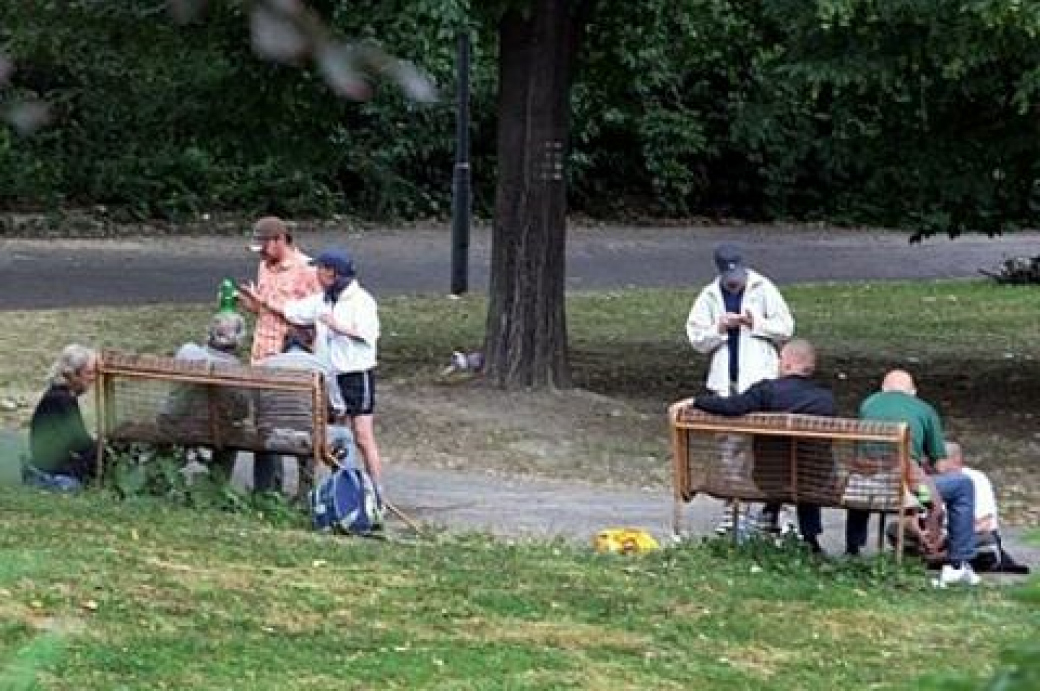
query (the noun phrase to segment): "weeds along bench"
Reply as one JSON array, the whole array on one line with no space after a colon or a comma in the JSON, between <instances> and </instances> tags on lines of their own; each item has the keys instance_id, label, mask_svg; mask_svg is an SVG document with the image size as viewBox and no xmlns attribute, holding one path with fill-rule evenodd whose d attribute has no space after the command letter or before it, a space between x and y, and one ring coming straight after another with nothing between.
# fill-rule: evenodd
<instances>
[{"instance_id":1,"label":"weeds along bench","mask_svg":"<svg viewBox=\"0 0 1040 691\"><path fill-rule=\"evenodd\" d=\"M779 413L758 413L737 417L721 417L698 411L688 398L669 407L673 461L674 495L673 531L678 535L681 530L683 506L701 492L717 498L756 502L811 503L825 507L864 510L883 514L901 512L905 500L910 459L907 424ZM899 532L896 557L901 559L903 534ZM879 533L879 548L884 538L882 529Z\"/></svg>"},{"instance_id":2,"label":"weeds along bench","mask_svg":"<svg viewBox=\"0 0 1040 691\"><path fill-rule=\"evenodd\" d=\"M111 442L138 442L293 455L310 459L310 476L327 457L327 401L324 377L320 372L213 362L184 361L166 357L103 351L99 359L96 389L98 418L98 461L100 474L106 445Z\"/></svg>"}]
</instances>

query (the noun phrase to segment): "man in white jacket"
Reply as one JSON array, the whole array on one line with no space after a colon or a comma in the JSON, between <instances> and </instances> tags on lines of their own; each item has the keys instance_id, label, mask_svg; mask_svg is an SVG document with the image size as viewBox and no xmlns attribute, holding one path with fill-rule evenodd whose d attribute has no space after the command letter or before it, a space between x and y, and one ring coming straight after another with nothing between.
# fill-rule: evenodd
<instances>
[{"instance_id":1,"label":"man in white jacket","mask_svg":"<svg viewBox=\"0 0 1040 691\"><path fill-rule=\"evenodd\" d=\"M703 288L693 304L686 323L687 336L694 349L703 354L711 356L706 388L716 395L727 396L742 393L758 381L777 378L779 371L779 347L794 335L794 320L784 299L776 287L769 279L747 267L739 246L724 242L715 248L714 259L718 272L717 278ZM724 518L719 527L720 531L729 530L732 519L732 505L727 505ZM775 523L780 507L765 507L766 521Z\"/></svg>"}]
</instances>

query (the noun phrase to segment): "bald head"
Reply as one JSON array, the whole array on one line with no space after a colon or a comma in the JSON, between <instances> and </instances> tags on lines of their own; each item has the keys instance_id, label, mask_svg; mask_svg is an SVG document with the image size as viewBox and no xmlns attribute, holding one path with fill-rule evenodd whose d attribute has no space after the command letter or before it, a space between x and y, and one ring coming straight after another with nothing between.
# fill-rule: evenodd
<instances>
[{"instance_id":1,"label":"bald head","mask_svg":"<svg viewBox=\"0 0 1040 691\"><path fill-rule=\"evenodd\" d=\"M916 395L916 387L912 376L904 370L896 369L887 373L883 379L881 389L885 392L899 392L911 395Z\"/></svg>"},{"instance_id":2,"label":"bald head","mask_svg":"<svg viewBox=\"0 0 1040 691\"><path fill-rule=\"evenodd\" d=\"M815 349L810 342L804 339L793 339L783 346L780 355L780 370L782 375L791 375L810 376L814 373L816 365L816 354Z\"/></svg>"}]
</instances>

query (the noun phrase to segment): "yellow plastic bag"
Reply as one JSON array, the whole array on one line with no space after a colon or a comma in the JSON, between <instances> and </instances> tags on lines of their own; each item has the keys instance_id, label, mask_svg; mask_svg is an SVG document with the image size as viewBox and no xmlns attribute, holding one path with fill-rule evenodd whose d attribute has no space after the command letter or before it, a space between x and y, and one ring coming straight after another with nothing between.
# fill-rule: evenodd
<instances>
[{"instance_id":1,"label":"yellow plastic bag","mask_svg":"<svg viewBox=\"0 0 1040 691\"><path fill-rule=\"evenodd\" d=\"M661 548L656 539L644 530L635 528L614 528L601 531L594 537L593 546L597 552L610 552L624 554L637 553L655 550Z\"/></svg>"}]
</instances>

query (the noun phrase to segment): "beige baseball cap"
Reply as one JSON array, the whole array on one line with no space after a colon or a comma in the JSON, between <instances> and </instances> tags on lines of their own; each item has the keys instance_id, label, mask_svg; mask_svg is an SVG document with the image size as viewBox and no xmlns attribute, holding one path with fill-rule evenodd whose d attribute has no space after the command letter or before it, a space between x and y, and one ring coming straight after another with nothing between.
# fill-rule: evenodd
<instances>
[{"instance_id":1,"label":"beige baseball cap","mask_svg":"<svg viewBox=\"0 0 1040 691\"><path fill-rule=\"evenodd\" d=\"M286 223L280 218L273 216L269 216L259 219L253 226L250 243L248 247L251 252L261 252L265 241L283 236L289 232Z\"/></svg>"}]
</instances>

